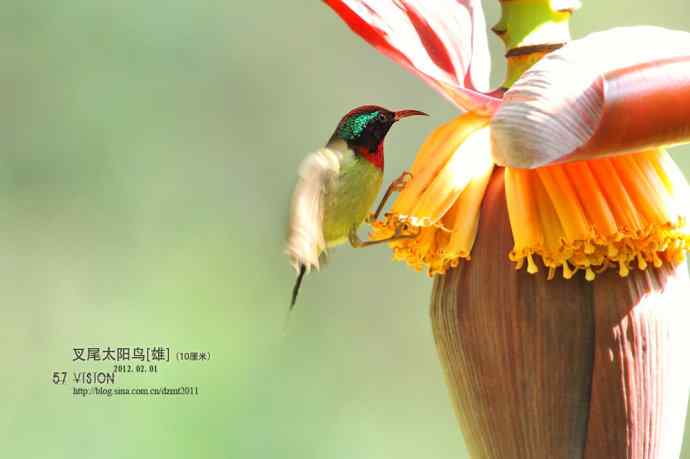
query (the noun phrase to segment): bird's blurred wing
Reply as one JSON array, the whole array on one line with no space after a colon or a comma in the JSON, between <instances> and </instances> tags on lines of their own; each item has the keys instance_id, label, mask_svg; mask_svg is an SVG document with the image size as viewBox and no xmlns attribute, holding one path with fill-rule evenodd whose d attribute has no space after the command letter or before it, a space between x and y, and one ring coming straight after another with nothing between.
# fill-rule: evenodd
<instances>
[{"instance_id":1,"label":"bird's blurred wing","mask_svg":"<svg viewBox=\"0 0 690 459\"><path fill-rule=\"evenodd\" d=\"M340 165L338 153L328 148L324 148L308 156L301 165L299 171L299 177L292 196L286 253L295 269L299 272L301 266L305 266L308 271L314 268L319 269L319 258L326 247L323 231L323 220L326 191L332 186L339 172Z\"/></svg>"}]
</instances>

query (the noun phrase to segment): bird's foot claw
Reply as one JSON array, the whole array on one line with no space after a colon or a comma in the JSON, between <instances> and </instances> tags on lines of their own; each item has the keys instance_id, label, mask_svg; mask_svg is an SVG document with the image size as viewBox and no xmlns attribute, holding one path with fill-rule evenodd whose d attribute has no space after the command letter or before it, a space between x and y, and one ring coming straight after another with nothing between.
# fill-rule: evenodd
<instances>
[{"instance_id":1,"label":"bird's foot claw","mask_svg":"<svg viewBox=\"0 0 690 459\"><path fill-rule=\"evenodd\" d=\"M390 187L392 191L398 192L402 191L410 180L411 180L413 176L409 171L405 171L391 183Z\"/></svg>"},{"instance_id":2,"label":"bird's foot claw","mask_svg":"<svg viewBox=\"0 0 690 459\"><path fill-rule=\"evenodd\" d=\"M412 177L412 173L405 171L396 179L390 184L383 198L379 204L375 212L371 213L364 219L367 224L371 224L376 221L383 210L388 200L393 193L402 191Z\"/></svg>"}]
</instances>

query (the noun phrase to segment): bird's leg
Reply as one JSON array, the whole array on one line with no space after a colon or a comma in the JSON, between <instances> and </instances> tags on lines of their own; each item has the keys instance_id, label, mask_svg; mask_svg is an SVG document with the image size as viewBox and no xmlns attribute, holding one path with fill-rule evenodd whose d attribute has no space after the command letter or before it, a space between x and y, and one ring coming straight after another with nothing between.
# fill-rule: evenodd
<instances>
[{"instance_id":1,"label":"bird's leg","mask_svg":"<svg viewBox=\"0 0 690 459\"><path fill-rule=\"evenodd\" d=\"M416 233L403 235L402 230L404 223L400 223L396 226L395 233L391 236L385 239L370 241L371 240L364 241L360 240L357 234L357 228L353 227L349 233L349 240L353 248L362 248L382 243L387 243L397 241L397 240L412 239L416 238L421 233L421 226Z\"/></svg>"},{"instance_id":2,"label":"bird's leg","mask_svg":"<svg viewBox=\"0 0 690 459\"><path fill-rule=\"evenodd\" d=\"M401 175L390 184L385 193L375 212L369 214L366 220L367 223L371 223L377 220L385 205L390 197L394 192L398 192L402 191L408 182L412 178L412 174L410 172L404 171Z\"/></svg>"}]
</instances>

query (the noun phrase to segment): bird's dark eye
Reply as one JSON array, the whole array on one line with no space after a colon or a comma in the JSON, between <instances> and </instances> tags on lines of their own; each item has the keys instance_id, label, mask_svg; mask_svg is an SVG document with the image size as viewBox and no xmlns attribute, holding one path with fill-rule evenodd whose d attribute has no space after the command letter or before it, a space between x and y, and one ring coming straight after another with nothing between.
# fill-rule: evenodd
<instances>
[{"instance_id":1,"label":"bird's dark eye","mask_svg":"<svg viewBox=\"0 0 690 459\"><path fill-rule=\"evenodd\" d=\"M379 113L377 119L381 122L386 122L387 120L388 119L386 114L384 113Z\"/></svg>"}]
</instances>

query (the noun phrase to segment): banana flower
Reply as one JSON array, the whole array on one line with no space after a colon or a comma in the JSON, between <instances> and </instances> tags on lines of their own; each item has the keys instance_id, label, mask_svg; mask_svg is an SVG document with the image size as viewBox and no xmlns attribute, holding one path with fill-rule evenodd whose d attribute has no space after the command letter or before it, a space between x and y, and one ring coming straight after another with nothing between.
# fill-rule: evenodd
<instances>
[{"instance_id":1,"label":"banana flower","mask_svg":"<svg viewBox=\"0 0 690 459\"><path fill-rule=\"evenodd\" d=\"M505 42L508 73L503 86L488 92L489 56L480 0L325 0L328 5L362 38L422 79L464 112L433 131L422 145L409 171L413 175L383 220L373 224L372 238L386 238L400 228L411 237L390 243L395 258L434 277L431 314L435 338L453 402L472 458L668 458L680 455L690 376L687 363L690 285L684 256L690 245L690 187L665 147L690 141L690 33L654 27L617 28L570 41L568 19L581 3L573 0L501 0L503 16L492 30Z\"/></svg>"}]
</instances>

